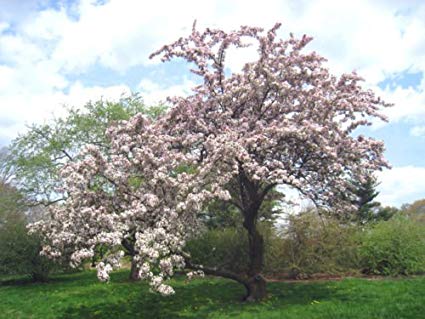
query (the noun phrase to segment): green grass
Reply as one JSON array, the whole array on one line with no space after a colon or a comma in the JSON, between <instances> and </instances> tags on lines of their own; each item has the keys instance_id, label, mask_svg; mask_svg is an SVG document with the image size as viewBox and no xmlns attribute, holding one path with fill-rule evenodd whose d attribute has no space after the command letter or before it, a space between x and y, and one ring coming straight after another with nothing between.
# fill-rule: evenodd
<instances>
[{"instance_id":1,"label":"green grass","mask_svg":"<svg viewBox=\"0 0 425 319\"><path fill-rule=\"evenodd\" d=\"M148 286L144 283L131 283L127 281L128 272L122 271L112 275L112 280L108 285L98 282L94 272L88 272L55 276L49 283L39 284L12 281L4 282L0 287L0 318L45 318L165 318L169 319L180 318L262 318L337 319L379 319L425 318L425 277L405 279L387 279L383 280L347 279L340 281L335 281L308 283L269 283L270 296L261 303L244 304L239 301L244 291L241 286L231 281L219 279L200 279L187 283L182 277L171 281L177 293L170 297L163 297L149 292Z\"/></svg>"}]
</instances>

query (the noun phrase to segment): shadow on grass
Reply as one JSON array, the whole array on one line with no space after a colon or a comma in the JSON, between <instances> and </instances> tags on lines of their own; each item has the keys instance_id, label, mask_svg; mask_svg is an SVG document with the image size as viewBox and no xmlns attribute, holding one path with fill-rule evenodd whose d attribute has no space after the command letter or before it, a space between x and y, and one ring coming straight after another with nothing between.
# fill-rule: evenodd
<instances>
[{"instance_id":1,"label":"shadow on grass","mask_svg":"<svg viewBox=\"0 0 425 319\"><path fill-rule=\"evenodd\" d=\"M35 283L35 281L30 277L18 277L16 278L4 279L0 280L0 286L17 286L30 285Z\"/></svg>"},{"instance_id":2,"label":"shadow on grass","mask_svg":"<svg viewBox=\"0 0 425 319\"><path fill-rule=\"evenodd\" d=\"M220 313L236 317L243 312L248 312L255 317L256 313L263 312L268 309L270 310L296 304L302 305L309 304L316 299L323 300L329 298L336 291L330 291L326 285L314 284L279 284L269 283L269 297L260 303L241 303L241 297L244 292L243 288L238 284L228 281L212 281L204 280L186 284L180 281L175 284L176 294L170 297L163 297L153 293L149 293L147 287L136 294L126 296L122 294L122 299L113 303L102 302L88 306L84 305L67 307L58 317L62 319L69 318L171 318L209 318L212 314L216 315Z\"/></svg>"},{"instance_id":3,"label":"shadow on grass","mask_svg":"<svg viewBox=\"0 0 425 319\"><path fill-rule=\"evenodd\" d=\"M31 276L27 275L22 275L10 276L7 278L0 279L0 286L18 286L31 285L48 284L61 283L74 282L77 280L93 280L93 278L96 278L94 272L89 272L76 272L60 273L56 273L50 276L44 281L40 281L34 280Z\"/></svg>"}]
</instances>

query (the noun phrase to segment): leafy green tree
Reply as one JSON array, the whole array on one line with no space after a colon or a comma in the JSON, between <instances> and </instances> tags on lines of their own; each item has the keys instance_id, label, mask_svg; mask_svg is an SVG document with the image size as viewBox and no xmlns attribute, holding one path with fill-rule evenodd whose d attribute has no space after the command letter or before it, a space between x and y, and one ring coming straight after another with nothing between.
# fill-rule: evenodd
<instances>
[{"instance_id":1,"label":"leafy green tree","mask_svg":"<svg viewBox=\"0 0 425 319\"><path fill-rule=\"evenodd\" d=\"M402 206L402 211L408 216L412 219L414 220L425 224L425 199L421 199L416 201L411 204L406 204Z\"/></svg>"},{"instance_id":2,"label":"leafy green tree","mask_svg":"<svg viewBox=\"0 0 425 319\"><path fill-rule=\"evenodd\" d=\"M31 125L26 133L19 136L11 142L10 149L11 156L8 161L8 169L13 172L17 186L34 205L41 204L47 206L64 199L55 191L63 185L59 173L60 168L70 161L74 161L83 147L90 144L95 145L106 152L109 147L109 143L105 135L106 129L113 123L120 120L127 120L136 114L141 112L153 118L164 112L166 107L158 106L148 108L144 104L140 96L136 94L124 96L117 102L106 101L102 99L94 102L89 102L82 108L69 108L67 117L61 118L56 118L48 123Z\"/></svg>"},{"instance_id":3,"label":"leafy green tree","mask_svg":"<svg viewBox=\"0 0 425 319\"><path fill-rule=\"evenodd\" d=\"M0 182L4 184L8 183L12 180L13 175L8 164L8 162L10 159L10 153L8 149L9 148L3 147L1 148L0 149Z\"/></svg>"},{"instance_id":4,"label":"leafy green tree","mask_svg":"<svg viewBox=\"0 0 425 319\"><path fill-rule=\"evenodd\" d=\"M400 211L398 208L390 206L383 206L385 207L380 206L377 210L374 217L376 221L387 221L389 220L399 213Z\"/></svg>"},{"instance_id":5,"label":"leafy green tree","mask_svg":"<svg viewBox=\"0 0 425 319\"><path fill-rule=\"evenodd\" d=\"M8 221L10 216L12 218L20 212L24 205L22 196L15 188L8 184L0 180L0 227L4 227Z\"/></svg>"}]
</instances>

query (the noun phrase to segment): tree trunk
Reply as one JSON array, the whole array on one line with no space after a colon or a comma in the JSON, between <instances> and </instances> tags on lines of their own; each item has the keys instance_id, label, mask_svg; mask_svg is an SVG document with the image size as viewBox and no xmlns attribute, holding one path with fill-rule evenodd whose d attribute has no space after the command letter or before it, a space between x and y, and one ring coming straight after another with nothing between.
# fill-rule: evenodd
<instances>
[{"instance_id":1,"label":"tree trunk","mask_svg":"<svg viewBox=\"0 0 425 319\"><path fill-rule=\"evenodd\" d=\"M186 254L184 255L187 269L202 270L205 274L217 276L234 280L243 285L246 290L246 294L243 298L243 300L248 302L257 301L265 298L267 294L266 287L266 281L261 274L263 268L264 246L263 238L256 228L254 222L250 227L246 227L244 222L244 227L248 230L249 242L249 250L250 262L249 266L248 277L237 274L230 271L193 264L190 259L190 255Z\"/></svg>"},{"instance_id":2,"label":"tree trunk","mask_svg":"<svg viewBox=\"0 0 425 319\"><path fill-rule=\"evenodd\" d=\"M139 270L139 268L136 262L132 259L131 264L130 276L129 277L130 281L140 281Z\"/></svg>"},{"instance_id":3,"label":"tree trunk","mask_svg":"<svg viewBox=\"0 0 425 319\"><path fill-rule=\"evenodd\" d=\"M240 163L239 185L240 189L240 205L236 201L236 205L242 214L244 219L243 226L247 231L248 235L249 253L249 265L246 277L245 276L221 269L200 266L191 263L190 256L185 256L186 260L186 267L190 269L201 270L206 274L225 277L236 281L245 286L246 294L243 300L250 302L264 299L267 295L266 285L267 283L261 273L263 269L264 261L264 241L263 237L257 228L257 221L260 208L265 197L270 190L272 190L275 184L270 184L260 191L260 186L250 181L243 172L243 168Z\"/></svg>"},{"instance_id":4,"label":"tree trunk","mask_svg":"<svg viewBox=\"0 0 425 319\"><path fill-rule=\"evenodd\" d=\"M266 286L266 281L263 276L259 274L249 279L246 286L247 292L246 296L245 296L244 300L248 302L257 301L262 299L266 297L267 293Z\"/></svg>"},{"instance_id":5,"label":"tree trunk","mask_svg":"<svg viewBox=\"0 0 425 319\"><path fill-rule=\"evenodd\" d=\"M250 263L248 273L249 278L245 286L247 289L247 294L245 298L246 301L255 301L260 300L266 297L266 281L261 273L263 268L264 260L264 240L262 236L257 229L256 224L256 214L252 214L247 213L245 216L244 226L248 233L249 251Z\"/></svg>"},{"instance_id":6,"label":"tree trunk","mask_svg":"<svg viewBox=\"0 0 425 319\"><path fill-rule=\"evenodd\" d=\"M48 274L47 272L33 271L31 274L32 281L35 282L47 282L48 280Z\"/></svg>"},{"instance_id":7,"label":"tree trunk","mask_svg":"<svg viewBox=\"0 0 425 319\"><path fill-rule=\"evenodd\" d=\"M126 250L126 255L130 256L131 260L131 268L129 278L130 281L139 281L140 279L139 272L139 268L137 264L133 259L136 254L135 247L134 249L135 238L135 234L136 233L132 232L131 236L122 240L122 245Z\"/></svg>"}]
</instances>

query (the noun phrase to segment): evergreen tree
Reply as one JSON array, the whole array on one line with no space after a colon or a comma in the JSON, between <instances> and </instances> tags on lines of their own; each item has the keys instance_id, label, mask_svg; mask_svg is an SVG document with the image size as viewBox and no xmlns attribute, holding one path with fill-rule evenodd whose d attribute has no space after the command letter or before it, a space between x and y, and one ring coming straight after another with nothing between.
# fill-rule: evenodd
<instances>
[{"instance_id":1,"label":"evergreen tree","mask_svg":"<svg viewBox=\"0 0 425 319\"><path fill-rule=\"evenodd\" d=\"M354 220L360 223L364 224L381 220L389 220L392 216L398 212L398 209L394 207L385 207L381 206L381 203L375 200L379 193L376 189L379 184L377 180L374 176L371 175L366 178L365 182L355 181L352 183L354 191L354 194L358 197L351 202L357 207L357 209Z\"/></svg>"},{"instance_id":2,"label":"evergreen tree","mask_svg":"<svg viewBox=\"0 0 425 319\"><path fill-rule=\"evenodd\" d=\"M358 197L352 203L358 207L356 218L360 223L366 223L371 221L375 219L376 211L381 204L375 200L379 193L376 189L378 185L376 178L372 176L368 176L364 182L356 181L353 182L353 186L355 189L354 194Z\"/></svg>"}]
</instances>

